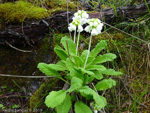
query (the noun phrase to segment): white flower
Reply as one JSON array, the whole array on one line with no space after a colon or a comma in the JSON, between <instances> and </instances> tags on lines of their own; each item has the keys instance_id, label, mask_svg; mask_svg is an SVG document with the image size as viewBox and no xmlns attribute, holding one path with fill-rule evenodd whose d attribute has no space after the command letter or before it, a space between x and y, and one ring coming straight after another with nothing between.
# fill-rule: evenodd
<instances>
[{"instance_id":1,"label":"white flower","mask_svg":"<svg viewBox=\"0 0 150 113\"><path fill-rule=\"evenodd\" d=\"M96 110L94 110L94 113L98 113L98 111Z\"/></svg>"},{"instance_id":2,"label":"white flower","mask_svg":"<svg viewBox=\"0 0 150 113\"><path fill-rule=\"evenodd\" d=\"M76 27L80 25L81 22L77 20L75 20L71 23L70 23L68 28L70 32L71 31L72 33L72 31L76 31Z\"/></svg>"},{"instance_id":3,"label":"white flower","mask_svg":"<svg viewBox=\"0 0 150 113\"><path fill-rule=\"evenodd\" d=\"M76 29L78 26L78 31L77 29L78 32L82 32L83 30L83 29L82 25L86 24L88 21L88 19L87 19L89 16L86 11L80 10L77 11L79 12L74 13L74 15L72 23L70 23L68 28L70 32L71 31L76 31ZM90 29L89 33L91 31Z\"/></svg>"},{"instance_id":4,"label":"white flower","mask_svg":"<svg viewBox=\"0 0 150 113\"><path fill-rule=\"evenodd\" d=\"M101 33L102 27L103 27L103 23L102 23L96 27L96 31L99 33L97 34Z\"/></svg>"},{"instance_id":5,"label":"white flower","mask_svg":"<svg viewBox=\"0 0 150 113\"><path fill-rule=\"evenodd\" d=\"M88 18L90 16L84 11L83 10L82 17L83 18Z\"/></svg>"},{"instance_id":6,"label":"white flower","mask_svg":"<svg viewBox=\"0 0 150 113\"><path fill-rule=\"evenodd\" d=\"M96 21L94 21L94 26L98 26L98 22Z\"/></svg>"},{"instance_id":7,"label":"white flower","mask_svg":"<svg viewBox=\"0 0 150 113\"><path fill-rule=\"evenodd\" d=\"M78 12L76 12L75 14L74 12L74 17L77 17L78 16Z\"/></svg>"},{"instance_id":8,"label":"white flower","mask_svg":"<svg viewBox=\"0 0 150 113\"><path fill-rule=\"evenodd\" d=\"M72 31L71 32L76 30L76 26L74 24L70 23L68 29L70 30L68 31Z\"/></svg>"},{"instance_id":9,"label":"white flower","mask_svg":"<svg viewBox=\"0 0 150 113\"><path fill-rule=\"evenodd\" d=\"M80 16L75 16L74 18L73 16L73 21L78 20L79 20L80 22L81 18Z\"/></svg>"},{"instance_id":10,"label":"white flower","mask_svg":"<svg viewBox=\"0 0 150 113\"><path fill-rule=\"evenodd\" d=\"M95 30L97 29L93 29L91 33L92 36L94 36L98 34L99 33Z\"/></svg>"},{"instance_id":11,"label":"white flower","mask_svg":"<svg viewBox=\"0 0 150 113\"><path fill-rule=\"evenodd\" d=\"M78 27L78 32L82 32L83 30L83 28L80 24Z\"/></svg>"},{"instance_id":12,"label":"white flower","mask_svg":"<svg viewBox=\"0 0 150 113\"><path fill-rule=\"evenodd\" d=\"M100 23L102 22L98 19L89 19L88 22L89 25L85 28L85 31L91 33L92 37L93 36L100 34L103 27L103 23Z\"/></svg>"},{"instance_id":13,"label":"white flower","mask_svg":"<svg viewBox=\"0 0 150 113\"><path fill-rule=\"evenodd\" d=\"M73 21L77 20L81 22L81 25L85 24L86 22L87 24L87 19L89 16L86 11L82 11L84 10L80 11L82 10L78 10L78 12L74 13Z\"/></svg>"},{"instance_id":14,"label":"white flower","mask_svg":"<svg viewBox=\"0 0 150 113\"><path fill-rule=\"evenodd\" d=\"M80 10L78 10L78 14L81 14L82 11Z\"/></svg>"},{"instance_id":15,"label":"white flower","mask_svg":"<svg viewBox=\"0 0 150 113\"><path fill-rule=\"evenodd\" d=\"M87 19L83 18L81 20L81 25L83 25L87 23Z\"/></svg>"},{"instance_id":16,"label":"white flower","mask_svg":"<svg viewBox=\"0 0 150 113\"><path fill-rule=\"evenodd\" d=\"M89 26L88 25L85 29L85 31L90 33L91 31L91 27Z\"/></svg>"}]
</instances>

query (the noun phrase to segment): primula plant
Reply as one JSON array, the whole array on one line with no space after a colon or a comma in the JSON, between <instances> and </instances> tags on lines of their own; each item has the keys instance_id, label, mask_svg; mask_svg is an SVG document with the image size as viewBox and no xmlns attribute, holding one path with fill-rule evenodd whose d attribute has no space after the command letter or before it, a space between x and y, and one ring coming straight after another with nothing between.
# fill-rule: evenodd
<instances>
[{"instance_id":1,"label":"primula plant","mask_svg":"<svg viewBox=\"0 0 150 113\"><path fill-rule=\"evenodd\" d=\"M56 76L56 77L61 79L66 82L69 86L70 87L66 90L52 91L47 96L45 100L45 102L46 106L52 108L56 108L57 113L68 113L71 109L71 105L74 110L75 113L92 113L92 112L96 113L107 105L106 99L104 96L100 95L99 96L99 92L111 88L116 85L116 83L113 79L109 78L110 79L106 79L102 76L106 75L110 75L117 76L123 74L120 72L118 72L113 69L108 69L102 64L109 61L113 61L116 57L116 55L111 53L107 53L102 55L99 55L100 51L106 48L107 44L105 40L101 40L95 47L94 49L90 51L91 41L93 36L100 34L103 26L103 23L98 19L88 19L88 14L84 11L78 11L78 12L74 14L73 20L72 23L70 23L68 28L71 32L74 31L74 40L66 36L61 38L61 43L63 46L63 48L59 46L55 46L54 50L61 60L59 61L55 64L50 64L40 63L38 64L38 68L44 73L49 76ZM84 30L87 32L91 33L89 45L88 50L85 50L81 53L78 52L78 49L80 33ZM86 23L88 23L88 26L84 28L81 26ZM76 41L76 30L78 33L77 43L75 43Z\"/></svg>"}]
</instances>

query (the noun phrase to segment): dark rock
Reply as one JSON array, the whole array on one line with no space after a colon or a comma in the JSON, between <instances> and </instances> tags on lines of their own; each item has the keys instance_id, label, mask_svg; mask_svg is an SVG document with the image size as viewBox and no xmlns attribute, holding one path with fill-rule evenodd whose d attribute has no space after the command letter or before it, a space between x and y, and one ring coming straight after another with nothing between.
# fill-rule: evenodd
<instances>
[{"instance_id":1,"label":"dark rock","mask_svg":"<svg viewBox=\"0 0 150 113\"><path fill-rule=\"evenodd\" d=\"M6 40L9 44L14 45L25 45L30 44L28 45L33 45L37 42L41 41L45 36L46 33L49 34L49 24L44 20L40 20L42 21L36 22L26 23L26 24L22 26L21 25L15 26L17 25L9 25L9 26L4 29L6 30L0 30L0 44L5 45L6 45Z\"/></svg>"}]
</instances>

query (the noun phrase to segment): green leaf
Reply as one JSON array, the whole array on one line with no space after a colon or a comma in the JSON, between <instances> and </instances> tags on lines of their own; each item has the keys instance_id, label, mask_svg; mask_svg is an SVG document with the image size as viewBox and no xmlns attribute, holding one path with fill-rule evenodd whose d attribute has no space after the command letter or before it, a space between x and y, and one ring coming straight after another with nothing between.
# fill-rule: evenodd
<instances>
[{"instance_id":1,"label":"green leaf","mask_svg":"<svg viewBox=\"0 0 150 113\"><path fill-rule=\"evenodd\" d=\"M84 75L85 73L93 76L94 76L94 73L91 71L89 71L81 67L74 67L75 69L81 71Z\"/></svg>"},{"instance_id":2,"label":"green leaf","mask_svg":"<svg viewBox=\"0 0 150 113\"><path fill-rule=\"evenodd\" d=\"M102 71L101 70L102 74L108 75L112 75L117 76L122 74L122 72L115 71L114 69L107 69Z\"/></svg>"},{"instance_id":3,"label":"green leaf","mask_svg":"<svg viewBox=\"0 0 150 113\"><path fill-rule=\"evenodd\" d=\"M0 104L0 109L3 109L4 108L3 104Z\"/></svg>"},{"instance_id":4,"label":"green leaf","mask_svg":"<svg viewBox=\"0 0 150 113\"><path fill-rule=\"evenodd\" d=\"M94 77L99 80L101 80L103 77L101 71L94 71L94 75L95 73Z\"/></svg>"},{"instance_id":5,"label":"green leaf","mask_svg":"<svg viewBox=\"0 0 150 113\"><path fill-rule=\"evenodd\" d=\"M106 106L107 105L106 98L103 98L105 97L98 95L94 90L93 92L93 96L96 106L97 109L100 109Z\"/></svg>"},{"instance_id":6,"label":"green leaf","mask_svg":"<svg viewBox=\"0 0 150 113\"><path fill-rule=\"evenodd\" d=\"M82 61L81 57L74 55L71 56L74 58L74 59L76 66L81 67L84 65L83 60Z\"/></svg>"},{"instance_id":7,"label":"green leaf","mask_svg":"<svg viewBox=\"0 0 150 113\"><path fill-rule=\"evenodd\" d=\"M74 62L69 58L67 58L66 61L66 67L70 70L75 66Z\"/></svg>"},{"instance_id":8,"label":"green leaf","mask_svg":"<svg viewBox=\"0 0 150 113\"><path fill-rule=\"evenodd\" d=\"M86 67L86 70L98 70L103 71L101 70L106 70L106 68L102 65L88 65L90 66Z\"/></svg>"},{"instance_id":9,"label":"green leaf","mask_svg":"<svg viewBox=\"0 0 150 113\"><path fill-rule=\"evenodd\" d=\"M93 60L92 64L103 63L109 61L113 61L116 57L116 55L111 53L107 53L103 55L99 55L98 58L97 56L95 60L94 58L94 62Z\"/></svg>"},{"instance_id":10,"label":"green leaf","mask_svg":"<svg viewBox=\"0 0 150 113\"><path fill-rule=\"evenodd\" d=\"M66 66L66 61L64 60L60 60L62 61L58 61L57 64L58 65L60 65L64 67L64 69L65 67L67 71L68 69Z\"/></svg>"},{"instance_id":11,"label":"green leaf","mask_svg":"<svg viewBox=\"0 0 150 113\"><path fill-rule=\"evenodd\" d=\"M78 90L81 94L82 93L89 95L93 95L93 90L87 86L83 86Z\"/></svg>"},{"instance_id":12,"label":"green leaf","mask_svg":"<svg viewBox=\"0 0 150 113\"><path fill-rule=\"evenodd\" d=\"M84 74L79 70L73 68L71 69L70 70L70 76L72 77L76 77L82 79L80 80L84 80Z\"/></svg>"},{"instance_id":13,"label":"green leaf","mask_svg":"<svg viewBox=\"0 0 150 113\"><path fill-rule=\"evenodd\" d=\"M48 66L48 64L43 63L39 63L37 67L39 68L39 70L47 75L52 76L59 75L59 73Z\"/></svg>"},{"instance_id":14,"label":"green leaf","mask_svg":"<svg viewBox=\"0 0 150 113\"><path fill-rule=\"evenodd\" d=\"M87 78L86 80L85 78L85 83L87 84L93 81L95 77L94 78L95 74L94 76L83 75L88 77Z\"/></svg>"},{"instance_id":15,"label":"green leaf","mask_svg":"<svg viewBox=\"0 0 150 113\"><path fill-rule=\"evenodd\" d=\"M64 51L61 47L57 46L54 48L54 50L56 53L60 58L60 59L65 60L69 57L68 56L66 52L67 51Z\"/></svg>"},{"instance_id":16,"label":"green leaf","mask_svg":"<svg viewBox=\"0 0 150 113\"><path fill-rule=\"evenodd\" d=\"M72 77L71 82L71 86L68 90L68 92L71 92L75 90L80 88L82 86L83 82L82 80L76 77Z\"/></svg>"},{"instance_id":17,"label":"green leaf","mask_svg":"<svg viewBox=\"0 0 150 113\"><path fill-rule=\"evenodd\" d=\"M84 63L83 63L84 65L88 52L88 50L84 50L81 55L81 59L82 59ZM87 62L86 66L87 65L88 65L93 62L95 58L91 56L89 56Z\"/></svg>"},{"instance_id":18,"label":"green leaf","mask_svg":"<svg viewBox=\"0 0 150 113\"><path fill-rule=\"evenodd\" d=\"M48 64L48 67L54 70L59 71L63 71L67 70L67 68L61 65L55 64Z\"/></svg>"},{"instance_id":19,"label":"green leaf","mask_svg":"<svg viewBox=\"0 0 150 113\"><path fill-rule=\"evenodd\" d=\"M105 40L101 40L103 41L100 41L92 51L91 51L89 56L92 57L96 57L101 51L103 49L107 46L107 44Z\"/></svg>"},{"instance_id":20,"label":"green leaf","mask_svg":"<svg viewBox=\"0 0 150 113\"><path fill-rule=\"evenodd\" d=\"M54 91L50 92L48 96L46 97L45 102L46 106L49 107L53 108L59 105L65 100L66 96L66 91L62 90L58 91Z\"/></svg>"},{"instance_id":21,"label":"green leaf","mask_svg":"<svg viewBox=\"0 0 150 113\"><path fill-rule=\"evenodd\" d=\"M92 113L91 109L86 105L84 103L80 101L79 101L75 103L75 113Z\"/></svg>"},{"instance_id":22,"label":"green leaf","mask_svg":"<svg viewBox=\"0 0 150 113\"><path fill-rule=\"evenodd\" d=\"M101 81L96 84L95 88L98 90L105 90L110 88L116 85L116 81L112 79L105 79Z\"/></svg>"},{"instance_id":23,"label":"green leaf","mask_svg":"<svg viewBox=\"0 0 150 113\"><path fill-rule=\"evenodd\" d=\"M74 54L75 56L76 52L76 46L74 42L73 43L73 39L72 41L69 37L65 36L66 37L62 37L61 42L67 52L68 55L68 51L69 51L70 56L71 55ZM68 44L68 46L66 45ZM67 41L67 44L66 43ZM69 49L69 50L68 50L68 49Z\"/></svg>"},{"instance_id":24,"label":"green leaf","mask_svg":"<svg viewBox=\"0 0 150 113\"><path fill-rule=\"evenodd\" d=\"M84 62L86 58L88 53L88 50L84 50L81 55L81 58Z\"/></svg>"},{"instance_id":25,"label":"green leaf","mask_svg":"<svg viewBox=\"0 0 150 113\"><path fill-rule=\"evenodd\" d=\"M71 107L71 98L69 94L67 94L65 99L61 104L56 107L57 113L68 113Z\"/></svg>"}]
</instances>

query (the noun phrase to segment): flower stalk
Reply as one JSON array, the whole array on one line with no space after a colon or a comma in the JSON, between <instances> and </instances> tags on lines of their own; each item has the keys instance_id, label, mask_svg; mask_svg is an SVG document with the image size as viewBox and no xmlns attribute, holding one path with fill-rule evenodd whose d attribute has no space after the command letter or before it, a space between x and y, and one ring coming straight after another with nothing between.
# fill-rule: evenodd
<instances>
[{"instance_id":1,"label":"flower stalk","mask_svg":"<svg viewBox=\"0 0 150 113\"><path fill-rule=\"evenodd\" d=\"M79 39L80 37L80 32L78 32L78 36L76 49L76 56L78 52Z\"/></svg>"},{"instance_id":2,"label":"flower stalk","mask_svg":"<svg viewBox=\"0 0 150 113\"><path fill-rule=\"evenodd\" d=\"M90 49L91 45L92 36L91 34L90 38L88 50L87 56L85 61L84 68L85 69L88 59L90 53Z\"/></svg>"},{"instance_id":3,"label":"flower stalk","mask_svg":"<svg viewBox=\"0 0 150 113\"><path fill-rule=\"evenodd\" d=\"M75 44L76 36L76 29L74 32L74 42Z\"/></svg>"}]
</instances>

